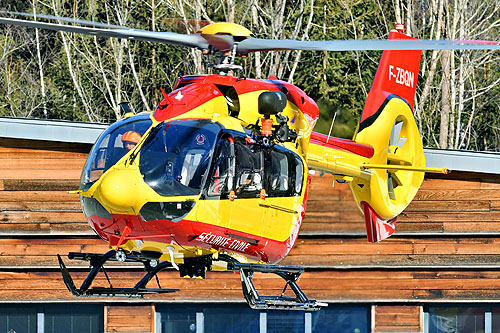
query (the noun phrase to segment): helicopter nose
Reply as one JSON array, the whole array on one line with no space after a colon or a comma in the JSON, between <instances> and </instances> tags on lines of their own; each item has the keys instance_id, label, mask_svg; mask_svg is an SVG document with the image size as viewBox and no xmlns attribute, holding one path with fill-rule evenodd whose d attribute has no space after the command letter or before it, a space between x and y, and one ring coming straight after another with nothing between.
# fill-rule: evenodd
<instances>
[{"instance_id":1,"label":"helicopter nose","mask_svg":"<svg viewBox=\"0 0 500 333\"><path fill-rule=\"evenodd\" d=\"M118 170L113 170L108 173L101 182L99 196L103 204L113 210L119 213L129 213L136 204L140 196L140 187L135 170L127 169L116 169Z\"/></svg>"}]
</instances>

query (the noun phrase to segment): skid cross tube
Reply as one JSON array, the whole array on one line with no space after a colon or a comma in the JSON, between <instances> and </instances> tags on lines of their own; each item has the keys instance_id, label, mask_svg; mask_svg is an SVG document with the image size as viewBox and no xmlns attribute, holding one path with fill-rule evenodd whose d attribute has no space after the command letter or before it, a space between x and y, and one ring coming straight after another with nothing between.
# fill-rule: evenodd
<instances>
[{"instance_id":1,"label":"skid cross tube","mask_svg":"<svg viewBox=\"0 0 500 333\"><path fill-rule=\"evenodd\" d=\"M278 309L299 310L312 311L319 310L328 304L318 302L315 300L309 300L305 294L300 288L297 283L300 276L304 271L303 267L271 265L251 264L243 264L235 261L228 258L222 257L222 260L228 261L227 269L231 271L239 271L241 279L243 294L250 307L256 309ZM269 273L275 274L284 279L286 284L280 296L267 296L259 294L253 282L253 278L254 272ZM285 292L288 285L295 295L295 297L285 296Z\"/></svg>"},{"instance_id":2,"label":"skid cross tube","mask_svg":"<svg viewBox=\"0 0 500 333\"><path fill-rule=\"evenodd\" d=\"M169 267L173 267L171 263L167 261L164 261L160 263L155 267L148 270L148 271L140 281L136 284L134 288L146 288L147 283L159 272L164 269Z\"/></svg>"},{"instance_id":3,"label":"skid cross tube","mask_svg":"<svg viewBox=\"0 0 500 333\"><path fill-rule=\"evenodd\" d=\"M170 262L165 261L158 264L153 268L147 259L133 256L127 256L125 261L130 262L140 262L144 264L146 272L139 282L132 288L113 287L106 273L107 279L111 287L96 287L90 288L97 275L101 269L105 272L103 268L104 264L108 261L116 261L116 250L111 250L102 255L90 253L78 253L70 252L68 255L69 259L89 261L91 266L91 270L82 284L80 288L76 287L72 278L60 255L58 255L59 266L66 286L71 293L76 296L109 296L134 297L142 297L146 294L152 294L169 293L177 291L179 289L155 288L146 288L147 283L162 270L172 266Z\"/></svg>"},{"instance_id":4,"label":"skid cross tube","mask_svg":"<svg viewBox=\"0 0 500 333\"><path fill-rule=\"evenodd\" d=\"M80 292L83 293L87 291L103 266L105 262L113 256L115 256L116 251L112 250L111 250L106 253L98 258L97 257L93 257L90 261L92 268L86 279L84 281L79 289Z\"/></svg>"}]
</instances>

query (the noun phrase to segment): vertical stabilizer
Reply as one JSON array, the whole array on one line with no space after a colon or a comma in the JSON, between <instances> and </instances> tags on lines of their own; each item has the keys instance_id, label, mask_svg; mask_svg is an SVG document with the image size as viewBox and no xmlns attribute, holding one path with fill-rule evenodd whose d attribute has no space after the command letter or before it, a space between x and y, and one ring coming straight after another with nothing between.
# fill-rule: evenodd
<instances>
[{"instance_id":1,"label":"vertical stabilizer","mask_svg":"<svg viewBox=\"0 0 500 333\"><path fill-rule=\"evenodd\" d=\"M383 54L370 91L360 120L359 129L354 140L358 143L371 145L375 151L369 163L375 165L379 165L425 167L425 159L419 132L413 114L413 107L421 56L421 50L386 50ZM386 238L394 233L396 222L396 218L408 205L416 194L423 180L424 172L395 169L374 168L370 169L370 179L355 179L350 186L358 206L364 215L367 229L368 241L376 242ZM415 39L402 33L402 29L390 31L389 39Z\"/></svg>"},{"instance_id":2,"label":"vertical stabilizer","mask_svg":"<svg viewBox=\"0 0 500 333\"><path fill-rule=\"evenodd\" d=\"M368 127L375 121L382 111L386 103L393 97L398 97L405 101L413 111L414 100L422 50L388 50L384 51L376 73L372 87L369 93L361 116L360 123L359 132ZM408 36L397 30L392 30L389 35L389 40L411 40L416 38Z\"/></svg>"}]
</instances>

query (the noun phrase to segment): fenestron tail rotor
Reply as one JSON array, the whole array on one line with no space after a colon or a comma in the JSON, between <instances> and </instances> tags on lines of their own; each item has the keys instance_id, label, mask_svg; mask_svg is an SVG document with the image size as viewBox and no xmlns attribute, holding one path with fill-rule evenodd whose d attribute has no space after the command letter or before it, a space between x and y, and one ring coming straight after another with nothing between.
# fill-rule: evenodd
<instances>
[{"instance_id":1,"label":"fenestron tail rotor","mask_svg":"<svg viewBox=\"0 0 500 333\"><path fill-rule=\"evenodd\" d=\"M404 154L403 147L408 138L400 136L403 125L403 121L398 121L396 120L393 125L390 136L389 143L388 152L388 156L395 155L400 153ZM394 189L399 186L403 185L401 181L397 175L397 170L387 170L387 179L388 193L391 200L396 200ZM391 164L391 160L388 158L387 164L390 165Z\"/></svg>"}]
</instances>

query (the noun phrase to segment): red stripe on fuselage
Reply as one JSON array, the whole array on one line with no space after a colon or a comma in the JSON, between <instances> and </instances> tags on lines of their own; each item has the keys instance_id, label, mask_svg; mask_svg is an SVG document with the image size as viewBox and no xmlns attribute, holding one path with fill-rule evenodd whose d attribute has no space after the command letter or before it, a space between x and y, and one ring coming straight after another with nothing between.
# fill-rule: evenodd
<instances>
[{"instance_id":1,"label":"red stripe on fuselage","mask_svg":"<svg viewBox=\"0 0 500 333\"><path fill-rule=\"evenodd\" d=\"M259 260L272 264L276 264L286 257L295 244L304 218L311 178L308 176L301 210L298 217L297 225L285 241L279 241L266 238L197 221L182 220L177 223L167 220L144 221L140 216L132 215L112 215L113 220L96 216L87 216L90 225L103 240L109 242L111 246L116 246L124 229L128 225L132 231L125 239L134 239L154 241L171 244L172 241L185 247L196 246L208 249L213 248L220 250L227 250L242 253L250 259ZM230 238L225 246L225 240L217 237ZM241 241L250 244L246 246Z\"/></svg>"},{"instance_id":2,"label":"red stripe on fuselage","mask_svg":"<svg viewBox=\"0 0 500 333\"><path fill-rule=\"evenodd\" d=\"M294 245L305 213L301 212L298 225L293 231L288 239L284 241L278 241L201 222L188 220L183 220L176 222L165 220L144 221L139 216L131 215L112 215L114 222L110 223L108 219L95 216L88 217L88 221L101 238L109 242L111 246L116 246L125 227L129 226L133 231L124 239L133 239L146 240L170 244L173 241L180 245L188 247L196 246L207 249L213 248L219 250L225 250L239 252L251 259L264 261L270 263L277 263L285 257ZM100 224L107 225L105 229L98 228Z\"/></svg>"},{"instance_id":3,"label":"red stripe on fuselage","mask_svg":"<svg viewBox=\"0 0 500 333\"><path fill-rule=\"evenodd\" d=\"M350 152L362 156L369 158L373 157L374 151L373 147L355 142L351 140L333 137L324 134L313 132L311 134L310 142L316 144L330 148Z\"/></svg>"}]
</instances>

